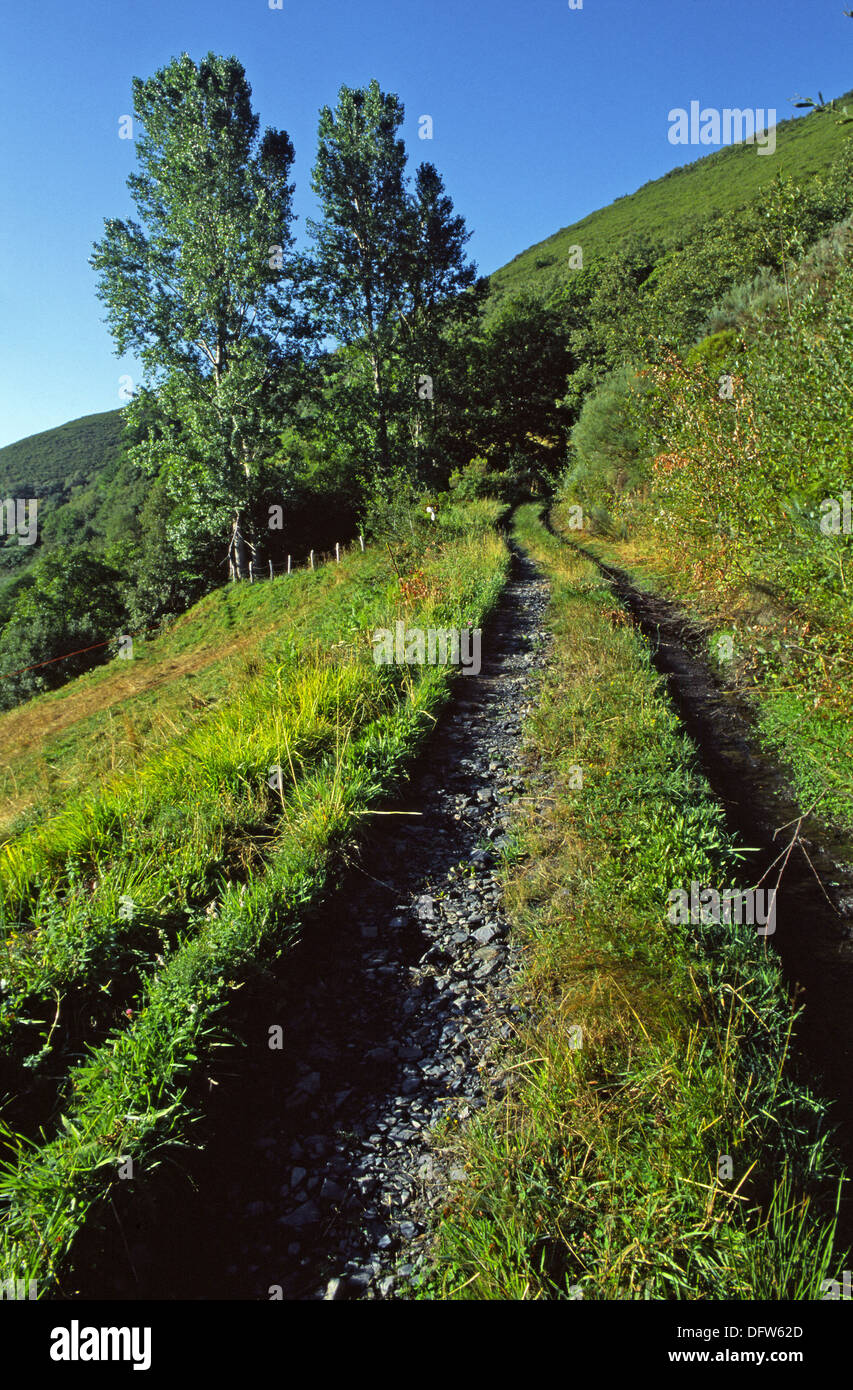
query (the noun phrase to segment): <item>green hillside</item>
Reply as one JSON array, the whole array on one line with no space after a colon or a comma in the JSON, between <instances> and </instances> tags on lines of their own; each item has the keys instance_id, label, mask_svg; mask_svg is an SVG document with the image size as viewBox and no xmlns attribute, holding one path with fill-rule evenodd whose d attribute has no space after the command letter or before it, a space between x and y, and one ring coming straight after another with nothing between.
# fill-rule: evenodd
<instances>
[{"instance_id":1,"label":"green hillside","mask_svg":"<svg viewBox=\"0 0 853 1390\"><path fill-rule=\"evenodd\" d=\"M750 202L760 187L772 181L780 172L800 183L827 172L850 135L850 127L838 125L838 110L853 93L835 100L833 109L826 109L778 123L776 155L758 157L756 146L741 144L726 147L676 169L570 225L524 251L491 276L492 304L523 290L546 296L571 279L569 247L580 244L586 265L630 236L647 239L664 251L678 245L707 218Z\"/></svg>"},{"instance_id":2,"label":"green hillside","mask_svg":"<svg viewBox=\"0 0 853 1390\"><path fill-rule=\"evenodd\" d=\"M77 489L88 485L97 474L115 460L120 446L123 424L122 409L80 417L58 427L38 433L0 448L0 492L4 496L35 496L51 507L69 501Z\"/></svg>"},{"instance_id":3,"label":"green hillside","mask_svg":"<svg viewBox=\"0 0 853 1390\"><path fill-rule=\"evenodd\" d=\"M0 448L0 498L38 498L39 546L20 546L15 537L4 537L0 543L0 589L7 587L11 578L28 568L45 546L84 537L98 530L99 515L110 492L110 484L119 466L123 428L123 413L121 409L85 416Z\"/></svg>"}]
</instances>

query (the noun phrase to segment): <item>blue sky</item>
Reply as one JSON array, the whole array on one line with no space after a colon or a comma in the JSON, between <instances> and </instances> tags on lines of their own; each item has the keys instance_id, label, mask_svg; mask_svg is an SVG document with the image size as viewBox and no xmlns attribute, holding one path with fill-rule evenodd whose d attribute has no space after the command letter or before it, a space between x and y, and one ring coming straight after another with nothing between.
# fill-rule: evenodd
<instances>
[{"instance_id":1,"label":"blue sky","mask_svg":"<svg viewBox=\"0 0 853 1390\"><path fill-rule=\"evenodd\" d=\"M124 180L134 165L134 144L118 138L119 117L131 111L131 78L150 75L183 50L196 60L208 51L236 55L245 66L262 124L286 128L296 147L297 238L315 209L310 184L319 107L334 103L340 85L363 85L374 76L406 105L406 136L412 158L434 161L474 235L468 251L487 274L536 241L702 152L670 145L668 111L698 99L704 106L775 107L780 121L793 113L788 100L794 93L836 95L853 87L853 22L842 15L846 0L589 0L573 11L566 0L284 0L280 11L259 0L20 0L7 8L0 29L0 172L3 191L0 296L0 444L120 403L120 377L136 370L114 356L88 259L105 217L133 215ZM434 140L418 140L418 118L433 116Z\"/></svg>"}]
</instances>

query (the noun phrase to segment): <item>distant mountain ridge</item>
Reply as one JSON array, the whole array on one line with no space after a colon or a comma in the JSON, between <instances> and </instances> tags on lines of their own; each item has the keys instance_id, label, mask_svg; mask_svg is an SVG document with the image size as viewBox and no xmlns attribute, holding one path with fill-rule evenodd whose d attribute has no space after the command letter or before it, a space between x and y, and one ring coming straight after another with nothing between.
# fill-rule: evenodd
<instances>
[{"instance_id":1,"label":"distant mountain ridge","mask_svg":"<svg viewBox=\"0 0 853 1390\"><path fill-rule=\"evenodd\" d=\"M140 505L145 492L131 475L116 482L122 459L123 408L79 418L0 448L0 499L38 498L38 543L32 546L20 545L16 537L0 536L0 590L5 590L12 578L21 576L39 556L45 545L87 540L102 530L107 514L115 513L119 507L134 509Z\"/></svg>"},{"instance_id":2,"label":"distant mountain ridge","mask_svg":"<svg viewBox=\"0 0 853 1390\"><path fill-rule=\"evenodd\" d=\"M40 497L46 505L57 506L70 500L76 488L85 487L105 467L116 459L123 431L123 408L81 417L54 428L42 431L0 448L0 494L4 496Z\"/></svg>"}]
</instances>

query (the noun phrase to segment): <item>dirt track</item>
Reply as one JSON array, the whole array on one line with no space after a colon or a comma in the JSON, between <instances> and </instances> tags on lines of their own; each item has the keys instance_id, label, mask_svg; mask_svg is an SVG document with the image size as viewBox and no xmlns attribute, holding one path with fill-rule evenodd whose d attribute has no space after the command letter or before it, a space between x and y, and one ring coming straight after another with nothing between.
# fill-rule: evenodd
<instances>
[{"instance_id":1,"label":"dirt track","mask_svg":"<svg viewBox=\"0 0 853 1390\"><path fill-rule=\"evenodd\" d=\"M853 1157L853 864L853 845L811 817L802 817L782 768L760 751L757 730L749 708L724 691L705 659L704 634L676 605L658 595L637 589L628 575L577 546L602 571L650 645L654 666L665 676L674 703L715 794L726 809L729 824L744 845L759 850L750 860L749 881L769 888L779 882L776 929L768 948L777 950L790 982L798 991L805 1010L797 1028L800 1049L822 1093L834 1101L834 1118L839 1126L839 1140L849 1164ZM853 1231L853 1214L848 1212L845 1224Z\"/></svg>"}]
</instances>

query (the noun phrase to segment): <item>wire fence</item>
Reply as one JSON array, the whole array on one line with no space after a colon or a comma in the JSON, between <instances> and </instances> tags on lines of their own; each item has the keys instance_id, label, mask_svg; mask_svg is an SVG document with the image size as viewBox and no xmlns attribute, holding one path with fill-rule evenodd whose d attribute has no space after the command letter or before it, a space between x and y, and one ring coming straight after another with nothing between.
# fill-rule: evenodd
<instances>
[{"instance_id":1,"label":"wire fence","mask_svg":"<svg viewBox=\"0 0 853 1390\"><path fill-rule=\"evenodd\" d=\"M153 633L159 633L163 630L159 625L136 633L115 635L84 648L49 658L9 672L0 673L0 680L10 679L23 674L107 647L117 640L131 643L137 639L143 639ZM253 561L249 564L247 577L244 581L236 574L231 575L231 582L247 582L254 583L289 575L301 567L293 564L292 556L288 555L285 564L276 567L270 559L267 571ZM312 548L303 567L313 571L320 565L331 563L340 563L342 556L349 552L337 542L333 552L315 552ZM361 552L365 549L364 536L359 534ZM120 658L130 653L119 653Z\"/></svg>"}]
</instances>

